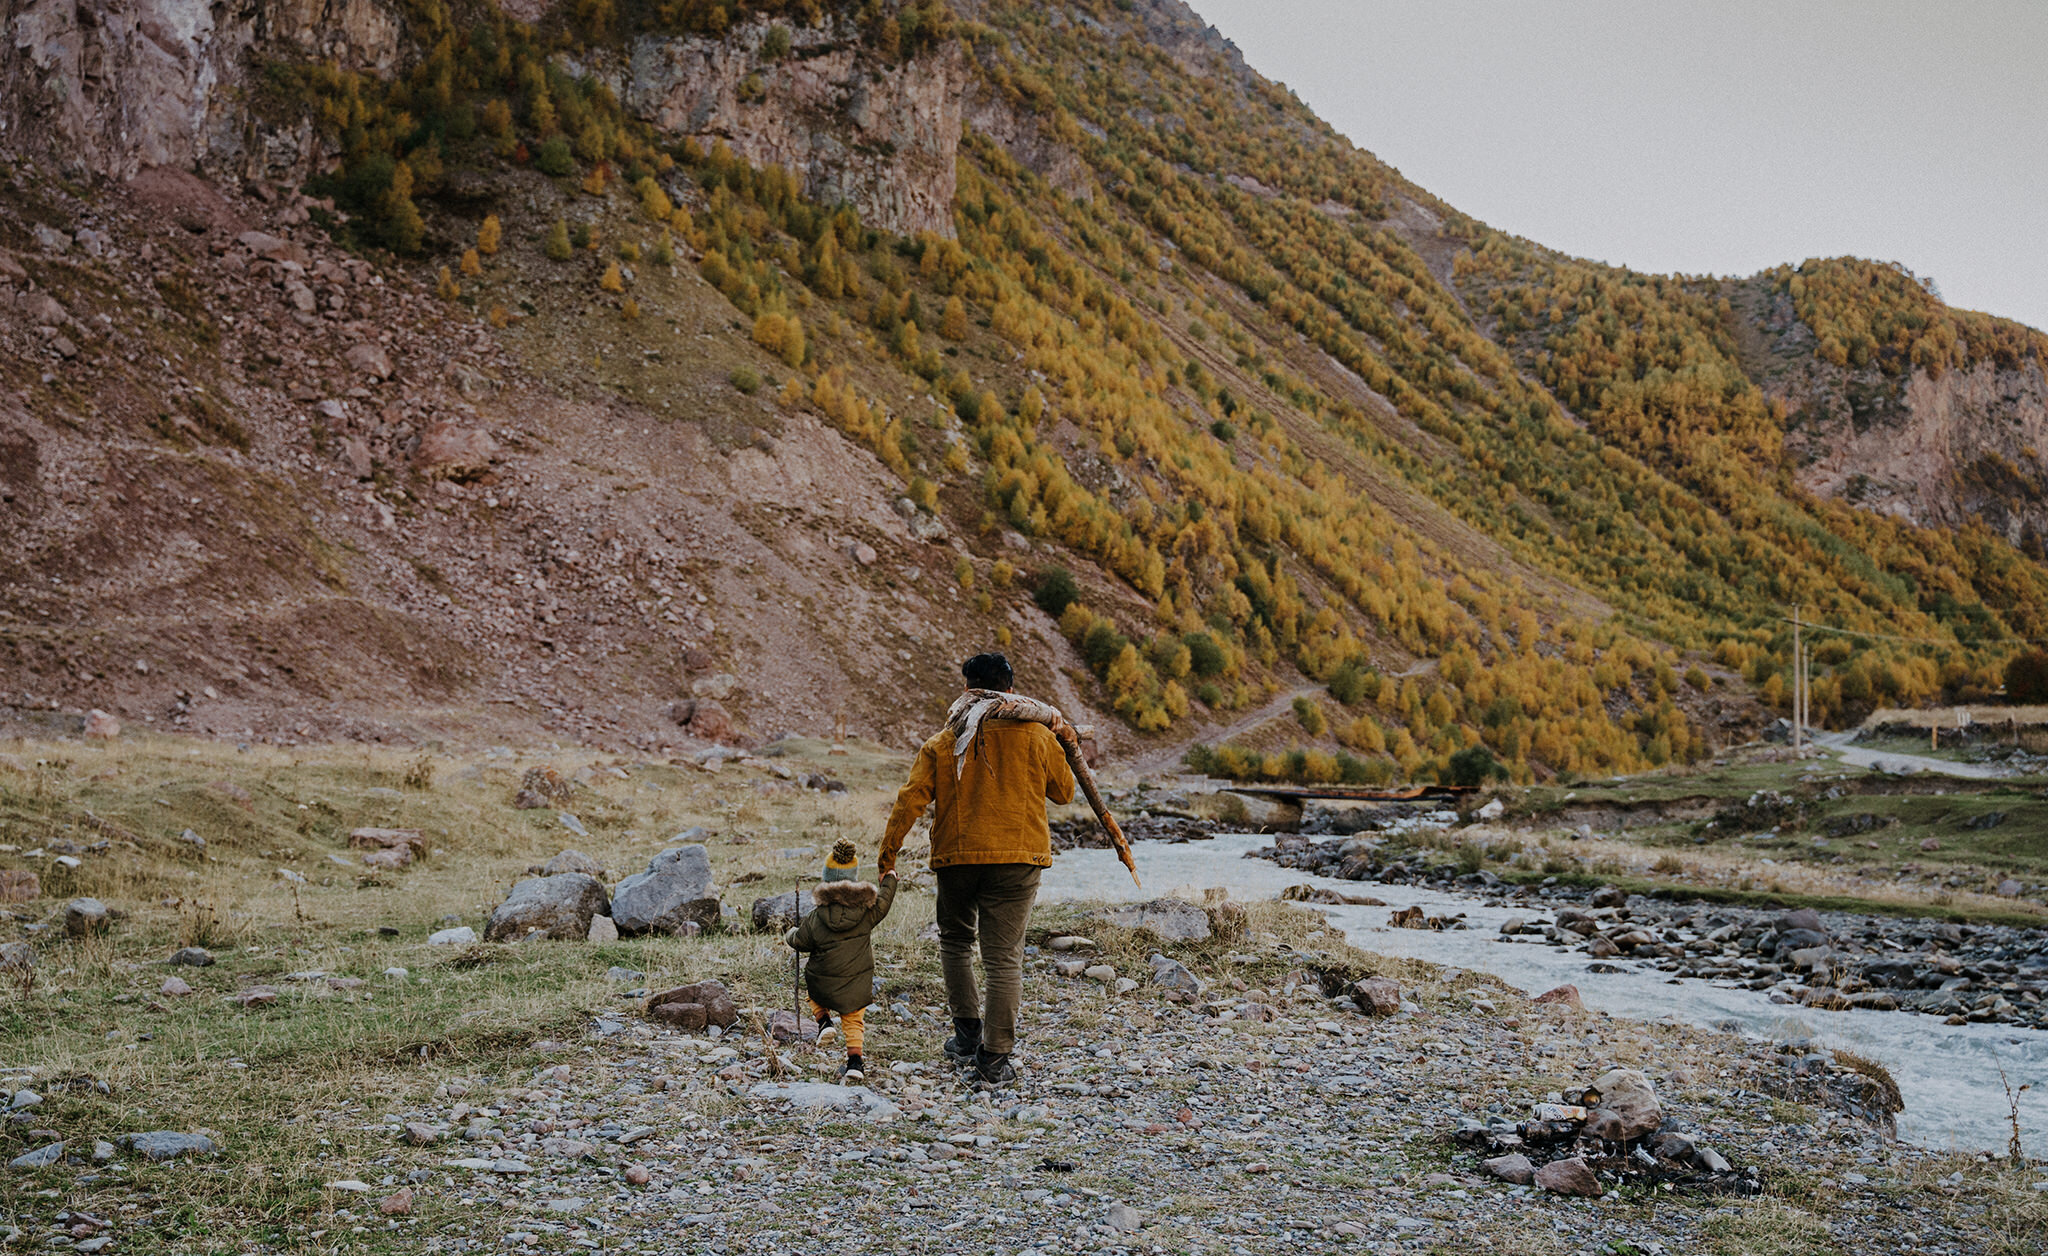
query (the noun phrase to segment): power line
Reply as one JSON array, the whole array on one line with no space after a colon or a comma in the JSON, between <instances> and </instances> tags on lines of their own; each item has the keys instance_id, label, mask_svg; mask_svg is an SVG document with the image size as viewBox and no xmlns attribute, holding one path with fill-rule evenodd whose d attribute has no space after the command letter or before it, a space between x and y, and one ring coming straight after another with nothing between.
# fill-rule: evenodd
<instances>
[{"instance_id":1,"label":"power line","mask_svg":"<svg viewBox=\"0 0 2048 1256\"><path fill-rule=\"evenodd\" d=\"M1947 639L1910 637L1848 629L1807 621L1797 621L1783 617L1775 617L1776 622L1799 625L1809 630L1828 632L1871 640L1879 640L1910 644L1934 645L1955 648L1969 648L1969 643L1952 638ZM2048 638L2027 638L2013 637L2000 640L2024 644L2037 644L2048 643Z\"/></svg>"}]
</instances>

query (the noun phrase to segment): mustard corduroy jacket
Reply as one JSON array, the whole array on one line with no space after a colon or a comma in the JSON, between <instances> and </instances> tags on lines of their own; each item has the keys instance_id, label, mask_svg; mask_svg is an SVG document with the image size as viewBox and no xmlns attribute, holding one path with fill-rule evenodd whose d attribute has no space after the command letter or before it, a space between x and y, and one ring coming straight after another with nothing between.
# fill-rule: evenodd
<instances>
[{"instance_id":1,"label":"mustard corduroy jacket","mask_svg":"<svg viewBox=\"0 0 2048 1256\"><path fill-rule=\"evenodd\" d=\"M953 732L945 729L921 746L908 782L900 789L881 844L877 867L883 875L893 870L905 835L929 805L933 810L930 866L935 869L956 865L1014 863L1051 866L1052 856L1045 801L1064 805L1074 798L1075 782L1060 745L1048 727L1032 722L993 719L982 722L956 779Z\"/></svg>"}]
</instances>

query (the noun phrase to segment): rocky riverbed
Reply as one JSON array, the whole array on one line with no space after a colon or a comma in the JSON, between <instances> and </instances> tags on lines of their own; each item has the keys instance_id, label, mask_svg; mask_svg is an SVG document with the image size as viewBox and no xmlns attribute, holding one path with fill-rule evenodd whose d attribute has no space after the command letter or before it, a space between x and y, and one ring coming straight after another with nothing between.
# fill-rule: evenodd
<instances>
[{"instance_id":1,"label":"rocky riverbed","mask_svg":"<svg viewBox=\"0 0 2048 1256\"><path fill-rule=\"evenodd\" d=\"M1951 1024L1992 1023L2048 1028L2048 931L1834 912L1787 911L1631 897L1612 887L1589 888L1550 884L1510 886L1486 870L1469 871L1440 851L1394 847L1373 836L1328 838L1287 835L1257 853L1281 866L1343 880L1422 885L1472 895L1490 904L1527 908L1524 915L1502 923L1499 931L1516 939L1584 952L1594 962L1629 956L1681 977L1732 983L1767 993L1774 1002L1829 1009L1906 1010L1942 1017Z\"/></svg>"},{"instance_id":2,"label":"rocky riverbed","mask_svg":"<svg viewBox=\"0 0 2048 1256\"><path fill-rule=\"evenodd\" d=\"M735 1008L731 1026L684 1030L646 1012L649 973L614 969L615 1005L592 1014L579 1037L539 1042L514 1065L448 1079L426 1101L388 1108L349 1104L302 1115L352 1151L321 1153L329 1210L245 1251L560 1252L811 1252L824 1245L864 1251L1091 1253L1278 1251L1281 1247L1582 1252L1749 1251L1766 1242L1825 1241L1799 1250L1980 1252L2048 1215L2048 1198L2011 1167L1896 1144L1869 1103L1874 1077L1854 1060L1678 1026L1631 1023L1586 1011L1568 989L1533 1000L1483 976L1355 952L1298 909L1214 902L1121 916L1072 906L1050 907L1028 963L1021 1081L999 1091L968 1085L937 1051L947 1023L929 978L886 980L870 1026L868 1086L837 1086L838 1057L800 1039L777 1042L770 1008ZM107 1237L95 1250L151 1250L150 1213L124 1207L121 1163L57 1152L39 1172L65 1189L15 1195L14 1242L54 1248ZM1647 1093L1629 1099L1608 1082L1622 1069ZM237 1171L202 1154L192 1173ZM1588 1113L1537 1105L1605 1102Z\"/></svg>"}]
</instances>

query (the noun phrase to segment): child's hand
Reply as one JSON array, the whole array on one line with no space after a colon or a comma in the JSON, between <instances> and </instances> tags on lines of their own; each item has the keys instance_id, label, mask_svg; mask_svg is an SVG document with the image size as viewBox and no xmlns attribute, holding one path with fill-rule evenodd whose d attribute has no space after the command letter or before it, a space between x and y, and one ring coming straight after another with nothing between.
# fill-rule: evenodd
<instances>
[{"instance_id":1,"label":"child's hand","mask_svg":"<svg viewBox=\"0 0 2048 1256\"><path fill-rule=\"evenodd\" d=\"M782 938L783 942L793 948L795 948L798 935L798 930L795 926L786 931Z\"/></svg>"}]
</instances>

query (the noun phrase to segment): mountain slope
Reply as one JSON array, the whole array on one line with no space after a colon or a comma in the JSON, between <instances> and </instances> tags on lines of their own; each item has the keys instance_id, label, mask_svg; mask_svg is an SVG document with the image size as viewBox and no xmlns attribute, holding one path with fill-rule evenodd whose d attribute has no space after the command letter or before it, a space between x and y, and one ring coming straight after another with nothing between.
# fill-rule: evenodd
<instances>
[{"instance_id":1,"label":"mountain slope","mask_svg":"<svg viewBox=\"0 0 2048 1256\"><path fill-rule=\"evenodd\" d=\"M1144 738L1190 739L1305 683L1326 688L1259 744L1309 752L1222 762L1234 770L1368 779L1481 771L1490 753L1518 774L1634 767L1698 755L1784 698L1791 603L1840 626L1914 640L1824 648L1814 704L1823 717L1986 687L2018 638L2045 635L2030 422L2039 425L2040 336L1926 302L1842 261L1740 281L1648 277L1568 259L1472 222L1341 139L1177 3L568 5L527 25L491 7L357 4L338 60L317 64L280 15L247 6L246 93L206 95L203 126L151 148L197 159L225 194L157 168L126 184L56 180L47 158L15 166L0 240L20 261L9 335L20 407L0 428L24 542L0 568L7 690L58 708L95 704L220 729L427 732L523 722L651 747L719 730L690 700L719 701L755 736L848 714L857 730L906 740L931 721L958 654L1006 643L1029 685ZM10 49L12 134L64 136L58 77L35 47ZM1887 430L1937 430L1955 471L1910 481ZM78 121L96 139L72 152L117 176L139 159Z\"/></svg>"}]
</instances>

